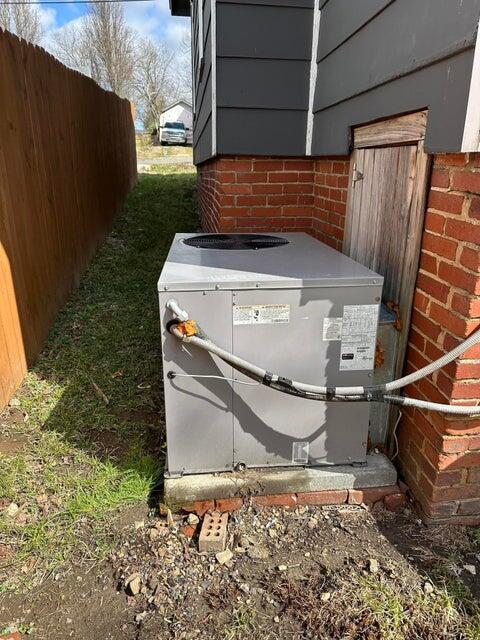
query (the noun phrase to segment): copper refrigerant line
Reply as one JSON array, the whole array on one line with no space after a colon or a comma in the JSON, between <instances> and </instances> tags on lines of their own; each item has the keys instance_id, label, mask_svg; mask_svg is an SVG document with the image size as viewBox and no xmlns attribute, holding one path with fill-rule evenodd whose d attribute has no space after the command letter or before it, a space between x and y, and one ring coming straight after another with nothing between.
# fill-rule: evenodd
<instances>
[{"instance_id":1,"label":"copper refrigerant line","mask_svg":"<svg viewBox=\"0 0 480 640\"><path fill-rule=\"evenodd\" d=\"M190 319L188 312L180 307L175 299L169 299L165 307L171 312L173 317L167 324L167 330L178 339L217 356L238 371L256 382L281 392L303 398L324 401L351 402L366 401L382 402L457 415L480 415L480 406L451 405L425 401L400 395L392 395L392 393L429 375L453 361L470 348L480 342L480 328L455 348L428 365L406 376L382 385L347 387L329 387L312 385L292 380L268 371L233 354L215 344L203 331L194 320ZM168 378L188 375L169 371ZM232 378L224 378L228 381L232 382ZM236 384L242 381L233 380ZM220 377L218 376L201 376L205 377Z\"/></svg>"}]
</instances>

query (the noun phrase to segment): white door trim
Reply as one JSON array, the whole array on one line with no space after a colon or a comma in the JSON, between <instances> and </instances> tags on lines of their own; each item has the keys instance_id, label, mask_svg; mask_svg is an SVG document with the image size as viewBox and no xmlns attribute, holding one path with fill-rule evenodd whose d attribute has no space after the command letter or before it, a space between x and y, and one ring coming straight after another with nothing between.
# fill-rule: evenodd
<instances>
[{"instance_id":1,"label":"white door trim","mask_svg":"<svg viewBox=\"0 0 480 640\"><path fill-rule=\"evenodd\" d=\"M469 94L461 151L466 152L475 152L480 150L480 22L479 22L475 47Z\"/></svg>"},{"instance_id":2,"label":"white door trim","mask_svg":"<svg viewBox=\"0 0 480 640\"><path fill-rule=\"evenodd\" d=\"M306 143L306 156L312 156L313 125L313 112L317 73L317 53L318 47L321 12L320 7L320 0L314 0L313 17L312 45L310 71L309 94L309 104L307 118Z\"/></svg>"}]
</instances>

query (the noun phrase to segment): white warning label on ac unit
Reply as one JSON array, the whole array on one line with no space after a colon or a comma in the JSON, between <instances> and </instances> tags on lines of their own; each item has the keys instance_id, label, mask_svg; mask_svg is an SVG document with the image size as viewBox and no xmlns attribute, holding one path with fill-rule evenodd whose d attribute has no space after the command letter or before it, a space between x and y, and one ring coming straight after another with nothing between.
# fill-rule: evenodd
<instances>
[{"instance_id":1,"label":"white warning label on ac unit","mask_svg":"<svg viewBox=\"0 0 480 640\"><path fill-rule=\"evenodd\" d=\"M234 305L233 310L233 325L272 324L289 323L290 317L290 305L286 304L268 304L264 305Z\"/></svg>"},{"instance_id":2,"label":"white warning label on ac unit","mask_svg":"<svg viewBox=\"0 0 480 640\"><path fill-rule=\"evenodd\" d=\"M379 305L345 305L342 326L340 361L340 371L353 370L372 370L374 366L376 339Z\"/></svg>"},{"instance_id":3,"label":"white warning label on ac unit","mask_svg":"<svg viewBox=\"0 0 480 640\"><path fill-rule=\"evenodd\" d=\"M324 318L323 325L323 340L326 341L341 340L342 336L342 331L343 317L334 317L332 318Z\"/></svg>"}]
</instances>

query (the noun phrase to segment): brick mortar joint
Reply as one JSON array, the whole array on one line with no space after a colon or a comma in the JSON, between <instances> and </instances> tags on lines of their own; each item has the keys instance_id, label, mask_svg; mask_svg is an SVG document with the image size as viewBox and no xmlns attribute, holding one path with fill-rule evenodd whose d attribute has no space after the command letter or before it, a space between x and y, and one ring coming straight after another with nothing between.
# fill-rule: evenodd
<instances>
[{"instance_id":1,"label":"brick mortar joint","mask_svg":"<svg viewBox=\"0 0 480 640\"><path fill-rule=\"evenodd\" d=\"M442 262L469 274L480 278L480 272L471 269L463 265L456 257L453 260L437 253L432 253L432 252L422 248L422 253L425 253L439 259L440 262L439 267ZM456 248L456 251L466 249L471 249L474 251L478 251L478 245L471 243L465 244ZM435 275L439 278L438 274L434 274L430 271L426 271L422 267L419 272L431 277ZM440 282L443 282L449 286L458 290L459 287L440 279ZM441 238L449 240L444 236L439 236ZM479 296L475 293L472 293L472 296ZM455 242L462 242L460 239ZM461 291L465 291L465 289L460 289Z\"/></svg>"},{"instance_id":2,"label":"brick mortar joint","mask_svg":"<svg viewBox=\"0 0 480 640\"><path fill-rule=\"evenodd\" d=\"M427 417L422 413L421 415L425 418L437 435L445 441L455 442L461 440L467 440L478 438L480 437L480 426L478 434L477 432L469 434L467 433L456 434L439 431L437 425L429 421ZM447 452L437 448L434 443L430 440L421 427L417 427L414 415L411 420L423 438L426 438L437 452L442 455L453 455L457 456L463 453L465 454L471 451L479 451L472 449L467 449L463 452L459 451L455 451ZM455 473L458 469L443 469L438 473ZM421 413L421 409L417 410ZM419 450L422 451L423 447Z\"/></svg>"},{"instance_id":3,"label":"brick mortar joint","mask_svg":"<svg viewBox=\"0 0 480 640\"><path fill-rule=\"evenodd\" d=\"M478 219L477 218L473 218L467 215L469 208L465 209L465 202L469 205L471 205L472 200L480 198L480 194L467 193L463 192L453 193L450 191L443 191L435 187L431 187L429 193L436 193L448 195L452 195L463 198L464 201L461 213L453 213L433 206L427 203L426 212L434 213L442 216L448 220L452 220L468 222L475 226L479 224Z\"/></svg>"},{"instance_id":4,"label":"brick mortar joint","mask_svg":"<svg viewBox=\"0 0 480 640\"><path fill-rule=\"evenodd\" d=\"M417 287L416 290L426 297L430 302L432 301L436 304L443 307L448 311L462 319L469 320L475 320L475 317L467 316L463 315L455 309L451 308L451 300L447 299L445 303L423 289ZM457 294L466 297L471 301L475 301L480 300L480 295L472 293L465 289L462 289L443 280L439 280L437 275L440 284L444 284L449 287L449 298L453 298L453 294ZM427 272L423 269L419 269L419 274L432 278L432 272ZM480 282L480 273L471 274L477 276ZM415 309L420 313L422 313L421 309ZM431 320L430 315L424 317L427 317Z\"/></svg>"},{"instance_id":5,"label":"brick mortar joint","mask_svg":"<svg viewBox=\"0 0 480 640\"><path fill-rule=\"evenodd\" d=\"M428 249L423 246L421 248L421 252L446 262L450 263L454 266L458 266L460 256L457 256L458 252L462 253L464 249L470 249L474 251L478 250L478 246L475 242L470 242L449 237L442 234L427 230L426 233L440 239L444 239L457 245L455 258L451 259L439 253L435 253L430 249ZM476 275L480 275L479 271L472 271ZM462 265L462 268L468 269Z\"/></svg>"},{"instance_id":6,"label":"brick mortar joint","mask_svg":"<svg viewBox=\"0 0 480 640\"><path fill-rule=\"evenodd\" d=\"M432 318L430 314L428 315L418 309L414 310L423 317L431 322L435 325L441 328L442 331L444 331L457 338L462 338L462 336L456 336L452 334L450 330L440 324L440 322ZM469 322L476 322L478 318L474 318L458 315L457 316L458 312L452 310L447 307L445 307L435 298L430 299L436 304L445 310L451 313L460 319ZM417 331L421 334L421 331L413 321L411 326Z\"/></svg>"}]
</instances>

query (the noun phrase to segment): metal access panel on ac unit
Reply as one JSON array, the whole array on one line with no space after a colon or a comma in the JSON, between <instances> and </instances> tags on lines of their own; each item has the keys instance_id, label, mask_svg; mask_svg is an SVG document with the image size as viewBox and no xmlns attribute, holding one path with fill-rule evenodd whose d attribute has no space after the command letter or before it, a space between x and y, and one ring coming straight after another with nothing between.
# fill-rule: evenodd
<instances>
[{"instance_id":1,"label":"metal access panel on ac unit","mask_svg":"<svg viewBox=\"0 0 480 640\"><path fill-rule=\"evenodd\" d=\"M173 297L219 346L276 374L315 385L352 386L372 384L378 316L383 281L382 277L306 234L274 234L283 244L267 240L251 249L241 234L234 250L229 245L236 234L229 235L223 244L214 242L219 236L211 235L197 247L188 245L196 234L176 234L158 284L159 292L166 413L168 472L172 475L231 470L238 466L255 467L313 466L365 462L370 408L368 403L321 402L283 394L254 382L215 356L178 340L165 329L172 315L164 306ZM180 374L171 379L168 372Z\"/></svg>"}]
</instances>

